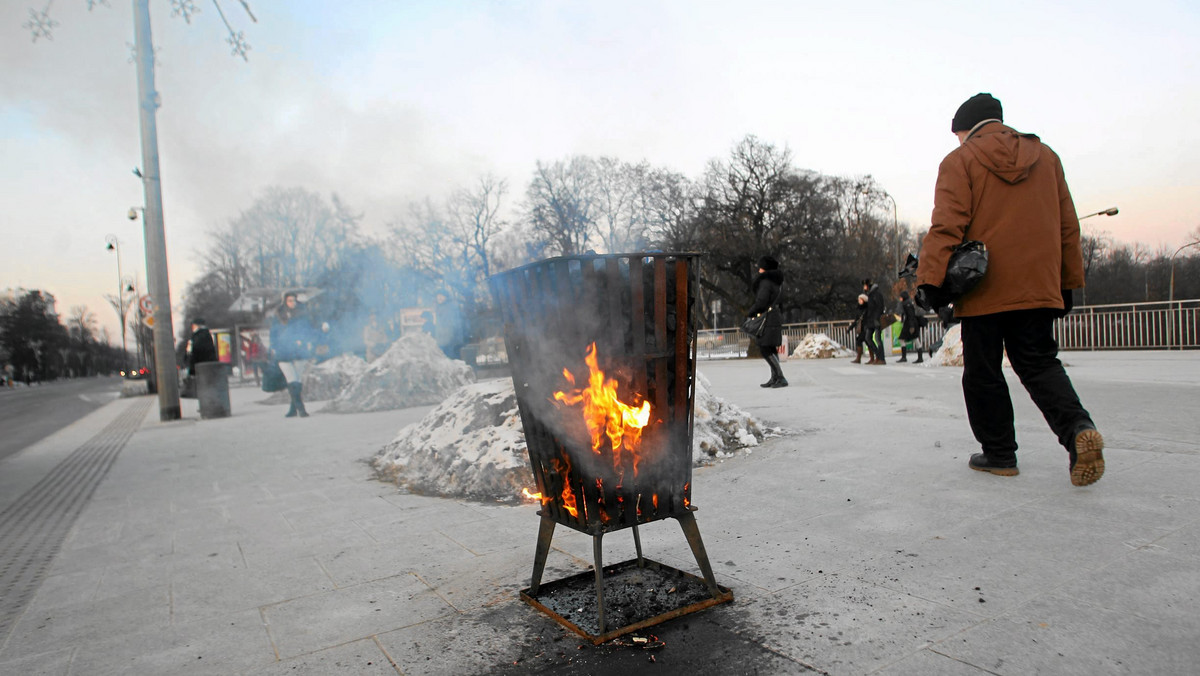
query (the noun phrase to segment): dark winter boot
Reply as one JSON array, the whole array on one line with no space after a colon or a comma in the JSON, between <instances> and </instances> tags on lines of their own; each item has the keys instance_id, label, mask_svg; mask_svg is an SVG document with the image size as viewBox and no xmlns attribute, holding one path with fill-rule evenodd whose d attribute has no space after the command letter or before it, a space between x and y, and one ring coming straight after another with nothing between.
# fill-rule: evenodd
<instances>
[{"instance_id":1,"label":"dark winter boot","mask_svg":"<svg viewBox=\"0 0 1200 676\"><path fill-rule=\"evenodd\" d=\"M296 383L289 383L288 387L290 391L294 391L294 398L296 410L299 417L308 417L308 414L305 408L302 398L302 383L298 382Z\"/></svg>"},{"instance_id":2,"label":"dark winter boot","mask_svg":"<svg viewBox=\"0 0 1200 676\"><path fill-rule=\"evenodd\" d=\"M288 383L286 387L290 401L289 411L285 415L285 417L294 417L297 415L296 398L295 389L294 391L293 383Z\"/></svg>"},{"instance_id":3,"label":"dark winter boot","mask_svg":"<svg viewBox=\"0 0 1200 676\"><path fill-rule=\"evenodd\" d=\"M768 386L774 388L788 387L788 382L784 376L782 370L777 354L773 353L769 355L768 361L771 367L772 373L772 378Z\"/></svg>"},{"instance_id":4,"label":"dark winter boot","mask_svg":"<svg viewBox=\"0 0 1200 676\"><path fill-rule=\"evenodd\" d=\"M902 355L898 362L907 362L907 349L905 346L901 346L901 351Z\"/></svg>"},{"instance_id":5,"label":"dark winter boot","mask_svg":"<svg viewBox=\"0 0 1200 676\"><path fill-rule=\"evenodd\" d=\"M856 347L856 358L850 363L858 364L862 364L863 348L860 344L860 346Z\"/></svg>"},{"instance_id":6,"label":"dark winter boot","mask_svg":"<svg viewBox=\"0 0 1200 676\"><path fill-rule=\"evenodd\" d=\"M917 358L914 363L919 364L923 363L924 359L924 352L918 348L917 353Z\"/></svg>"}]
</instances>

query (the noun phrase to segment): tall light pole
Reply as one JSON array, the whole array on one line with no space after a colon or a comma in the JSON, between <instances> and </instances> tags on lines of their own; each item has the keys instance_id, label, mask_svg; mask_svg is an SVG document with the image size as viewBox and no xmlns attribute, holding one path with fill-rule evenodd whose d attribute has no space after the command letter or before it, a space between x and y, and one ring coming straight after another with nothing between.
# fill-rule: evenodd
<instances>
[{"instance_id":1,"label":"tall light pole","mask_svg":"<svg viewBox=\"0 0 1200 676\"><path fill-rule=\"evenodd\" d=\"M1170 259L1169 301L1168 306L1169 327L1168 329L1171 342L1174 343L1175 337L1176 316L1179 312L1173 306L1175 257L1183 250L1190 247L1200 245L1200 239L1183 245L1176 250L1172 255Z\"/></svg>"},{"instance_id":2,"label":"tall light pole","mask_svg":"<svg viewBox=\"0 0 1200 676\"><path fill-rule=\"evenodd\" d=\"M1116 206L1082 216L1077 219L1078 221L1082 221L1086 219L1101 215L1106 216L1114 216L1119 213L1119 209ZM1086 283L1081 292L1081 304L1086 306Z\"/></svg>"},{"instance_id":3,"label":"tall light pole","mask_svg":"<svg viewBox=\"0 0 1200 676\"><path fill-rule=\"evenodd\" d=\"M898 275L902 269L902 256L900 239L900 230L898 224L898 212L896 202L892 196L886 190L882 193L891 201L893 208L893 225L895 237L896 261L896 269Z\"/></svg>"},{"instance_id":4,"label":"tall light pole","mask_svg":"<svg viewBox=\"0 0 1200 676\"><path fill-rule=\"evenodd\" d=\"M114 234L108 234L105 239L107 250L115 251L117 259L118 279L118 311L120 316L122 348L122 370L127 369L127 351L125 317L126 310L124 301L125 293L124 288L125 284L121 269L121 260L119 240Z\"/></svg>"},{"instance_id":5,"label":"tall light pole","mask_svg":"<svg viewBox=\"0 0 1200 676\"><path fill-rule=\"evenodd\" d=\"M898 211L895 199L886 190L882 190L882 194L891 201L893 208L893 227L895 240L896 266L897 274L903 267L900 238L900 230L898 224ZM873 191L869 188L861 190L862 194L869 197Z\"/></svg>"},{"instance_id":6,"label":"tall light pole","mask_svg":"<svg viewBox=\"0 0 1200 676\"><path fill-rule=\"evenodd\" d=\"M155 88L154 58L148 0L133 0L140 127L143 165L139 173L143 183L145 206L143 213L145 252L149 291L153 301L153 335L155 374L161 422L181 419L178 376L175 358L162 204L160 172L156 125L156 110L159 106L159 95Z\"/></svg>"}]
</instances>

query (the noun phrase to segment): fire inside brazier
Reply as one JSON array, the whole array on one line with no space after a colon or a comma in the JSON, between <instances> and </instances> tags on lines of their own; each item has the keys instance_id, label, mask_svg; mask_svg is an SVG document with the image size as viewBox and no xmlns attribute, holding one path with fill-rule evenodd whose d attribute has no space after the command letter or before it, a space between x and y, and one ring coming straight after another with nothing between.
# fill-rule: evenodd
<instances>
[{"instance_id":1,"label":"fire inside brazier","mask_svg":"<svg viewBox=\"0 0 1200 676\"><path fill-rule=\"evenodd\" d=\"M521 591L521 598L596 643L734 598L731 591L716 584L693 513L691 502L691 454L695 387L698 255L679 253L562 256L494 275L489 280L504 321L506 346L535 483L541 518L530 588ZM698 577L643 557L638 525L670 518L679 522L702 574ZM541 580L554 531L559 523L593 537L594 571L543 584ZM636 559L604 567L601 542L604 533L628 528L632 530ZM579 604L580 595L594 596L595 603Z\"/></svg>"}]
</instances>

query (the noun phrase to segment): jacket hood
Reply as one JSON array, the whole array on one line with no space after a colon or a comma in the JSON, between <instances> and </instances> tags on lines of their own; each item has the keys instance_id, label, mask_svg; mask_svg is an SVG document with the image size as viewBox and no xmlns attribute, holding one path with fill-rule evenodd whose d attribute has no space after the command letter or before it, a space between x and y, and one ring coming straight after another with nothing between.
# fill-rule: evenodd
<instances>
[{"instance_id":1,"label":"jacket hood","mask_svg":"<svg viewBox=\"0 0 1200 676\"><path fill-rule=\"evenodd\" d=\"M1042 144L1036 135L1020 133L1000 123L992 123L984 126L966 141L963 147L966 151L971 153L982 165L999 178L1010 184L1016 184L1028 177L1031 169L1040 157Z\"/></svg>"}]
</instances>

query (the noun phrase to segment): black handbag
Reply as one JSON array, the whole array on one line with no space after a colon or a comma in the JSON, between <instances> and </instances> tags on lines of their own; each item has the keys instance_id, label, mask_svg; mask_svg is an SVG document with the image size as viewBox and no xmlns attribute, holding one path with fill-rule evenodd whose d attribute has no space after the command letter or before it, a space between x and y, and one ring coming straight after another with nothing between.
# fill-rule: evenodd
<instances>
[{"instance_id":1,"label":"black handbag","mask_svg":"<svg viewBox=\"0 0 1200 676\"><path fill-rule=\"evenodd\" d=\"M275 392L285 389L287 385L286 379L276 360L270 360L264 364L262 376L262 380L261 389L265 392Z\"/></svg>"},{"instance_id":2,"label":"black handbag","mask_svg":"<svg viewBox=\"0 0 1200 676\"><path fill-rule=\"evenodd\" d=\"M944 281L941 288L953 301L970 291L982 280L986 273L988 262L988 253L983 242L972 240L968 240L955 247L950 256Z\"/></svg>"},{"instance_id":3,"label":"black handbag","mask_svg":"<svg viewBox=\"0 0 1200 676\"><path fill-rule=\"evenodd\" d=\"M766 310L745 320L741 327L742 331L755 338L760 337L764 334L767 316L773 306Z\"/></svg>"}]
</instances>

